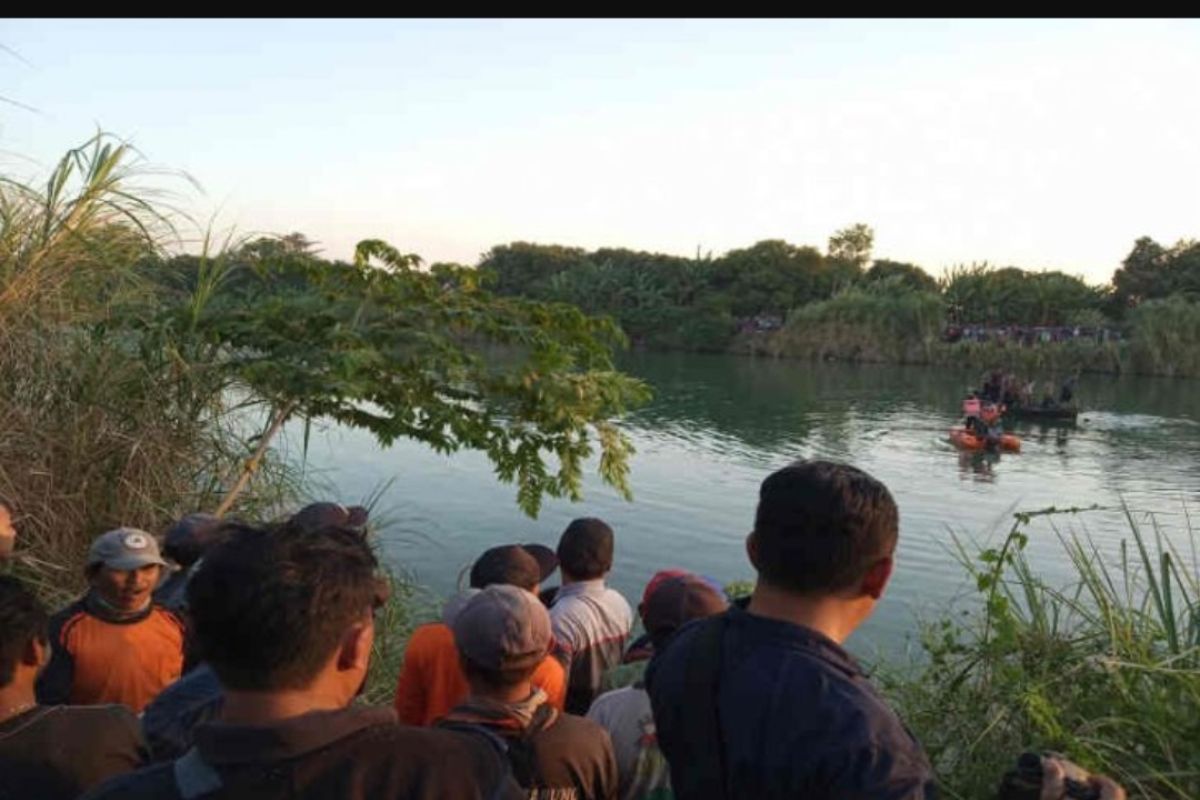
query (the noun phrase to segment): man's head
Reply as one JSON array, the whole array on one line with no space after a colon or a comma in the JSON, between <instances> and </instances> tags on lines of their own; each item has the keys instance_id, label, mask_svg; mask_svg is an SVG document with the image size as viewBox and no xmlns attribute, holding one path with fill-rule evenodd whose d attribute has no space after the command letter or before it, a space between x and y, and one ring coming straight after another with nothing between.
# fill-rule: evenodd
<instances>
[{"instance_id":1,"label":"man's head","mask_svg":"<svg viewBox=\"0 0 1200 800\"><path fill-rule=\"evenodd\" d=\"M183 568L192 567L216 541L216 533L221 523L220 519L214 515L206 513L192 513L181 518L168 529L164 537L163 554Z\"/></svg>"},{"instance_id":2,"label":"man's head","mask_svg":"<svg viewBox=\"0 0 1200 800\"><path fill-rule=\"evenodd\" d=\"M222 540L206 555L188 585L187 597L199 650L228 690L265 693L288 691L314 692L341 705L351 702L366 678L374 635L373 612L386 598L386 584L376 575L377 561L360 531L342 528L326 528L312 532L290 522L276 528L258 528L232 524L222 528Z\"/></svg>"},{"instance_id":3,"label":"man's head","mask_svg":"<svg viewBox=\"0 0 1200 800\"><path fill-rule=\"evenodd\" d=\"M476 694L502 693L527 681L548 653L551 642L551 627L548 612L535 595L516 586L496 584L475 592L450 621L464 673Z\"/></svg>"},{"instance_id":4,"label":"man's head","mask_svg":"<svg viewBox=\"0 0 1200 800\"><path fill-rule=\"evenodd\" d=\"M748 554L761 582L783 592L812 598L837 597L848 600L878 600L891 574L893 556L898 537L898 509L887 487L866 473L852 466L824 461L800 461L779 470L762 482L754 529L748 539Z\"/></svg>"},{"instance_id":5,"label":"man's head","mask_svg":"<svg viewBox=\"0 0 1200 800\"><path fill-rule=\"evenodd\" d=\"M134 528L119 528L103 534L93 541L88 553L86 573L91 588L105 604L120 612L133 612L141 610L150 604L152 592L158 584L162 569L167 563L162 559L156 539L148 533Z\"/></svg>"},{"instance_id":6,"label":"man's head","mask_svg":"<svg viewBox=\"0 0 1200 800\"><path fill-rule=\"evenodd\" d=\"M22 583L12 576L0 575L0 690L13 686L31 691L38 672L48 659L47 627L48 617L46 610L40 602Z\"/></svg>"},{"instance_id":7,"label":"man's head","mask_svg":"<svg viewBox=\"0 0 1200 800\"><path fill-rule=\"evenodd\" d=\"M479 557L471 568L469 582L470 587L481 589L494 584L509 584L536 593L540 584L558 567L558 560L553 551L542 545L506 545L490 548Z\"/></svg>"},{"instance_id":8,"label":"man's head","mask_svg":"<svg viewBox=\"0 0 1200 800\"><path fill-rule=\"evenodd\" d=\"M675 632L687 622L721 613L728 608L728 601L721 589L705 578L689 573L668 576L656 582L653 578L639 607L643 623L656 651L660 651Z\"/></svg>"},{"instance_id":9,"label":"man's head","mask_svg":"<svg viewBox=\"0 0 1200 800\"><path fill-rule=\"evenodd\" d=\"M614 544L612 528L599 518L580 518L572 521L562 533L557 549L557 554L565 582L590 580L604 577L612 569Z\"/></svg>"},{"instance_id":10,"label":"man's head","mask_svg":"<svg viewBox=\"0 0 1200 800\"><path fill-rule=\"evenodd\" d=\"M306 531L311 532L330 527L348 528L361 532L365 530L368 520L368 510L361 506L346 507L332 502L317 502L304 507L290 518L290 524Z\"/></svg>"}]
</instances>

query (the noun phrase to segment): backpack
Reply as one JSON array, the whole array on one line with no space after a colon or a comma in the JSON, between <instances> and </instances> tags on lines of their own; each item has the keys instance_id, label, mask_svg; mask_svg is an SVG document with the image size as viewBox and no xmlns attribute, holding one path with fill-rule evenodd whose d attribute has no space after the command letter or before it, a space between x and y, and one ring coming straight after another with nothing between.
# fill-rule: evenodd
<instances>
[{"instance_id":1,"label":"backpack","mask_svg":"<svg viewBox=\"0 0 1200 800\"><path fill-rule=\"evenodd\" d=\"M444 720L437 723L437 727L481 736L493 746L507 761L511 767L514 779L524 788L538 787L541 776L532 738L548 727L557 717L557 711L548 703L544 703L534 713L530 724L517 735L503 735L481 724L451 720Z\"/></svg>"}]
</instances>

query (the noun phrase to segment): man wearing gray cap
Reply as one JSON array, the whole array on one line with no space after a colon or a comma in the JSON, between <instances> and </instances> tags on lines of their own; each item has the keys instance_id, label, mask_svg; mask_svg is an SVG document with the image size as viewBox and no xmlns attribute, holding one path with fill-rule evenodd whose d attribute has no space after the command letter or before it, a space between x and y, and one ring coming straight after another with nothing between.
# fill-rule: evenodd
<instances>
[{"instance_id":1,"label":"man wearing gray cap","mask_svg":"<svg viewBox=\"0 0 1200 800\"><path fill-rule=\"evenodd\" d=\"M181 676L184 659L184 625L177 615L153 602L152 594L165 564L153 535L133 528L119 528L99 536L90 547L85 573L91 587L86 595L55 615L50 622L51 661L36 685L39 703L84 705L121 703L137 714L164 688Z\"/></svg>"},{"instance_id":2,"label":"man wearing gray cap","mask_svg":"<svg viewBox=\"0 0 1200 800\"><path fill-rule=\"evenodd\" d=\"M471 693L467 701L453 709L437 726L478 734L497 744L508 755L516 781L534 798L615 800L618 782L616 762L608 733L594 722L556 710L547 700L546 693L531 684L533 672L551 648L551 625L547 611L535 594L511 585L493 585L475 593L456 613L451 624Z\"/></svg>"}]
</instances>

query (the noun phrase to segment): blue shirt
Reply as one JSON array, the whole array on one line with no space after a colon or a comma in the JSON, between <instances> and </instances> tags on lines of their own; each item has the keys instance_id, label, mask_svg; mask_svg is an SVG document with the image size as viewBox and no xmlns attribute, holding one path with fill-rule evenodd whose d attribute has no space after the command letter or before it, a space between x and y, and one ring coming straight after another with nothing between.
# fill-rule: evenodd
<instances>
[{"instance_id":1,"label":"blue shirt","mask_svg":"<svg viewBox=\"0 0 1200 800\"><path fill-rule=\"evenodd\" d=\"M686 669L691 659L702 658L696 637L702 626L725 623L716 703L724 747L726 780L729 798L805 798L809 800L913 800L937 797L931 767L919 744L871 684L850 655L836 643L812 629L751 614L736 607L721 616L686 625L649 666L646 678L654 709L659 744L671 765L678 800L694 800L714 796L703 786L687 786L688 765L682 763L688 736L695 737L706 727L696 713L710 697L687 697Z\"/></svg>"}]
</instances>

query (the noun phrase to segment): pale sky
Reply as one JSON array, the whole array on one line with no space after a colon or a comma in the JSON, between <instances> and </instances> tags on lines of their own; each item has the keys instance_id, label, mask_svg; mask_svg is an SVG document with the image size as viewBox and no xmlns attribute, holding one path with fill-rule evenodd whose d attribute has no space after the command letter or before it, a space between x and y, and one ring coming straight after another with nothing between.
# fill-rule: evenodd
<instances>
[{"instance_id":1,"label":"pale sky","mask_svg":"<svg viewBox=\"0 0 1200 800\"><path fill-rule=\"evenodd\" d=\"M833 230L861 220L876 228L876 256L918 263L931 271L973 261L1062 270L1105 281L1141 234L1168 243L1200 233L1200 21L529 20L202 20L0 20L0 97L36 108L36 113L0 101L0 164L5 174L40 175L66 149L101 128L132 140L152 164L188 171L204 189L185 198L195 215L244 232L305 232L334 257L348 257L359 238L382 238L428 259L474 263L491 245L519 240L594 247L611 246L693 255L698 247L718 253L771 237L822 247Z\"/></svg>"}]
</instances>

